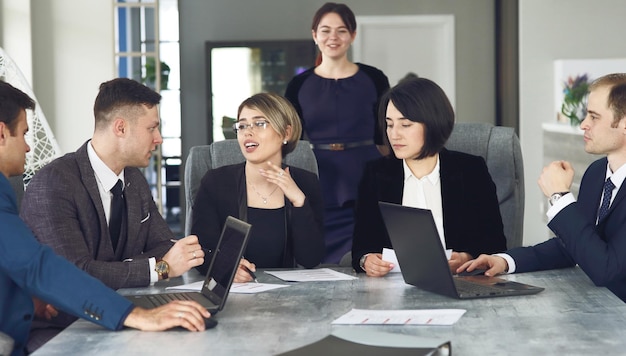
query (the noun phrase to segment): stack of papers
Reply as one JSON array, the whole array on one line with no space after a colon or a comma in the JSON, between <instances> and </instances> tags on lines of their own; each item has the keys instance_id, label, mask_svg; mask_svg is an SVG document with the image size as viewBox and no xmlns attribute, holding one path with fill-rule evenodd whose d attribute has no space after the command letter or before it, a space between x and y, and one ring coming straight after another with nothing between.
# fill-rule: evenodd
<instances>
[{"instance_id":1,"label":"stack of papers","mask_svg":"<svg viewBox=\"0 0 626 356\"><path fill-rule=\"evenodd\" d=\"M373 310L353 309L332 322L332 324L365 325L452 325L457 322L466 311L463 309L442 309L408 310Z\"/></svg>"},{"instance_id":2,"label":"stack of papers","mask_svg":"<svg viewBox=\"0 0 626 356\"><path fill-rule=\"evenodd\" d=\"M328 268L322 268L318 269L303 269L284 271L266 271L265 273L272 275L284 281L293 282L329 281L353 280L358 278L344 273L338 272Z\"/></svg>"}]
</instances>

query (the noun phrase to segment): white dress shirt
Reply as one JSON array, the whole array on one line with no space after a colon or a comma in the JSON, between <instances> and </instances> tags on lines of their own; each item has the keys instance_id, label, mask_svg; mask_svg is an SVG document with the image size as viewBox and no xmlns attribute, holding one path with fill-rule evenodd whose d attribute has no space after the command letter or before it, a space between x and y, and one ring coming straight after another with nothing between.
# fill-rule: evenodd
<instances>
[{"instance_id":1,"label":"white dress shirt","mask_svg":"<svg viewBox=\"0 0 626 356\"><path fill-rule=\"evenodd\" d=\"M123 188L125 187L124 171L117 175L102 161L95 151L90 140L87 146L87 151L89 160L95 175L97 184L104 210L107 223L109 223L110 215L110 208L112 196L111 190L118 180L122 180ZM151 257L149 260L150 282L155 283L158 279L158 274L155 270L156 262L156 257ZM133 259L128 259L123 262L129 262Z\"/></svg>"},{"instance_id":2,"label":"white dress shirt","mask_svg":"<svg viewBox=\"0 0 626 356\"><path fill-rule=\"evenodd\" d=\"M446 249L445 236L443 226L443 213L441 192L439 156L437 156L437 162L432 172L420 179L414 176L406 162L403 159L404 175L404 186L402 200L402 205L405 206L431 210L441 241L443 248Z\"/></svg>"}]
</instances>

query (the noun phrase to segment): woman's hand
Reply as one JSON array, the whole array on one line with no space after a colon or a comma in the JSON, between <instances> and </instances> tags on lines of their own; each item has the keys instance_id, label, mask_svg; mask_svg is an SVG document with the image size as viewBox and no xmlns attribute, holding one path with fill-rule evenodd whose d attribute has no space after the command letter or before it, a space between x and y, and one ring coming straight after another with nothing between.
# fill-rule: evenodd
<instances>
[{"instance_id":1,"label":"woman's hand","mask_svg":"<svg viewBox=\"0 0 626 356\"><path fill-rule=\"evenodd\" d=\"M369 253L364 262L363 267L365 271L368 276L376 277L380 277L384 276L389 273L390 270L394 268L393 263L382 260L382 254L378 253Z\"/></svg>"},{"instance_id":2,"label":"woman's hand","mask_svg":"<svg viewBox=\"0 0 626 356\"><path fill-rule=\"evenodd\" d=\"M289 171L289 166L284 170L272 163L268 161L268 169L260 169L259 171L262 176L266 178L268 182L275 184L282 190L285 196L292 203L294 207L303 207L306 196L305 195L292 178Z\"/></svg>"},{"instance_id":3,"label":"woman's hand","mask_svg":"<svg viewBox=\"0 0 626 356\"><path fill-rule=\"evenodd\" d=\"M453 251L451 255L450 259L448 262L450 270L453 274L455 274L457 269L462 265L467 262L473 259L473 258L469 253L463 252L457 252Z\"/></svg>"},{"instance_id":4,"label":"woman's hand","mask_svg":"<svg viewBox=\"0 0 626 356\"><path fill-rule=\"evenodd\" d=\"M238 267L235 277L234 282L237 283L246 283L254 280L248 271L256 272L256 268L255 264L250 262L244 258L242 258Z\"/></svg>"}]
</instances>

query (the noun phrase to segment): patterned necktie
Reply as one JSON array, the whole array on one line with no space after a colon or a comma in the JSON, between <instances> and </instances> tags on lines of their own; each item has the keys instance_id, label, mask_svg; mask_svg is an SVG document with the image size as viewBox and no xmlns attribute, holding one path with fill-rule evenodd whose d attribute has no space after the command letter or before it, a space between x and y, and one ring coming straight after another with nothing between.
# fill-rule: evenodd
<instances>
[{"instance_id":1,"label":"patterned necktie","mask_svg":"<svg viewBox=\"0 0 626 356\"><path fill-rule=\"evenodd\" d=\"M125 203L122 188L123 184L121 180L118 180L114 187L109 191L112 193L110 214L109 223L109 228L110 236L114 251L116 250L121 228L123 216L125 212Z\"/></svg>"},{"instance_id":2,"label":"patterned necktie","mask_svg":"<svg viewBox=\"0 0 626 356\"><path fill-rule=\"evenodd\" d=\"M603 193L603 197L601 205L598 212L598 223L601 222L608 212L612 195L612 192L615 187L609 177L604 184Z\"/></svg>"}]
</instances>

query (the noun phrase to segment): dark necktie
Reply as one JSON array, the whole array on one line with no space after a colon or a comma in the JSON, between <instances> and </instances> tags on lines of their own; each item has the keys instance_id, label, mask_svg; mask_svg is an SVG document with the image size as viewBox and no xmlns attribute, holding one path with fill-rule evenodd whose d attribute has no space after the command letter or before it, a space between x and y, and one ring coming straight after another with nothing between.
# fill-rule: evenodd
<instances>
[{"instance_id":1,"label":"dark necktie","mask_svg":"<svg viewBox=\"0 0 626 356\"><path fill-rule=\"evenodd\" d=\"M612 192L615 187L609 177L604 184L603 193L603 197L601 205L598 212L598 223L601 222L608 212L612 195Z\"/></svg>"},{"instance_id":2,"label":"dark necktie","mask_svg":"<svg viewBox=\"0 0 626 356\"><path fill-rule=\"evenodd\" d=\"M121 180L118 180L114 187L109 191L112 193L110 214L109 221L109 228L110 236L114 251L116 250L121 228L123 217L125 213L125 203L122 188L123 184Z\"/></svg>"}]
</instances>

